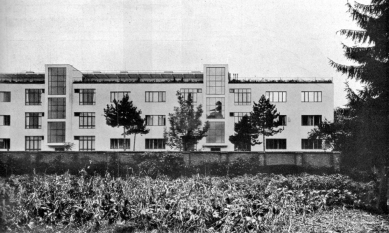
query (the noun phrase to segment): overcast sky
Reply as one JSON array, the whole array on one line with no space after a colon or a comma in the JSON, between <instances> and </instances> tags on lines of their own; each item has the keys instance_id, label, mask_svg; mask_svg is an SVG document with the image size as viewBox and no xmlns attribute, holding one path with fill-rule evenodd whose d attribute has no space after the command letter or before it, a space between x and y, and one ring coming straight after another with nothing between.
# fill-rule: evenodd
<instances>
[{"instance_id":1,"label":"overcast sky","mask_svg":"<svg viewBox=\"0 0 389 233\"><path fill-rule=\"evenodd\" d=\"M346 0L209 0L205 1L173 0L68 0L55 1L50 0L0 0L0 34L0 72L44 71L44 64L70 64L81 70L202 70L202 65L212 63L229 64L230 73L238 73L240 77L333 77L335 92L335 107L346 104L344 88L346 77L341 75L328 65L328 58L343 63L348 63L343 54L341 42L348 42L336 33L339 29L357 28L347 12ZM358 84L351 82L353 88L359 88Z\"/></svg>"}]
</instances>

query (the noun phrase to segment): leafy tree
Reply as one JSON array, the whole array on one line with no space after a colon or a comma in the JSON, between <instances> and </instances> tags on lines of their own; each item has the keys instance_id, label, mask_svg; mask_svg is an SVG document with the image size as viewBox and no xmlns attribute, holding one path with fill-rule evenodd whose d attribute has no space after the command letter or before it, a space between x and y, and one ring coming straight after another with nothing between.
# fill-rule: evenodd
<instances>
[{"instance_id":1,"label":"leafy tree","mask_svg":"<svg viewBox=\"0 0 389 233\"><path fill-rule=\"evenodd\" d=\"M251 140L255 132L253 132L253 127L252 129L251 121L249 116L245 115L241 119L238 123L236 123L234 128L235 130L235 134L229 137L229 141L235 145L235 150L242 151L250 151L251 149Z\"/></svg>"},{"instance_id":2,"label":"leafy tree","mask_svg":"<svg viewBox=\"0 0 389 233\"><path fill-rule=\"evenodd\" d=\"M112 104L107 106L104 110L104 115L106 118L106 124L112 127L123 127L123 134L124 142L123 146L126 151L126 145L125 141L126 135L134 134L134 146L133 150L135 150L135 138L136 134L146 134L150 131L145 127L145 122L141 115L141 111L136 109L138 108L133 105L133 101L129 101L129 96L125 95L122 100L118 100L114 99Z\"/></svg>"},{"instance_id":3,"label":"leafy tree","mask_svg":"<svg viewBox=\"0 0 389 233\"><path fill-rule=\"evenodd\" d=\"M278 113L275 105L270 104L270 100L265 97L265 95L262 95L257 104L254 101L253 110L251 113L251 120L252 128L254 132L252 136L252 144L261 144L263 141L263 151L265 152L266 148L266 144L265 139L266 136L272 136L278 133L282 132L283 128L279 128L281 122L279 119L280 114ZM263 138L262 142L259 141L258 136L261 134Z\"/></svg>"},{"instance_id":4,"label":"leafy tree","mask_svg":"<svg viewBox=\"0 0 389 233\"><path fill-rule=\"evenodd\" d=\"M389 164L388 154L389 150L388 136L389 126L389 84L388 80L389 66L389 25L388 21L389 11L389 1L385 0L371 0L371 4L367 5L356 2L353 4L347 3L351 16L362 30L351 30L345 29L338 31L343 35L352 40L357 45L353 46L343 45L346 58L354 62L356 65L343 65L330 60L330 64L338 71L352 79L360 81L365 85L364 90L355 93L350 90L348 92L349 106L353 113L354 128L352 130L358 143L359 152L359 158L364 157L364 160L359 161L360 165L368 163L377 167L380 169L380 192L378 208L383 212L387 212L386 196L387 184L386 168Z\"/></svg>"},{"instance_id":5,"label":"leafy tree","mask_svg":"<svg viewBox=\"0 0 389 233\"><path fill-rule=\"evenodd\" d=\"M205 125L201 128L202 123L200 119L203 112L202 105L198 105L196 111L193 104L193 97L189 94L187 99L185 100L184 96L178 91L176 95L177 95L179 106L174 108L174 113L169 114L169 119L170 126L169 131L165 132L165 137L167 140L166 144L172 148L173 148L185 151L192 150L195 144L205 136L209 128L209 121L205 122Z\"/></svg>"}]
</instances>

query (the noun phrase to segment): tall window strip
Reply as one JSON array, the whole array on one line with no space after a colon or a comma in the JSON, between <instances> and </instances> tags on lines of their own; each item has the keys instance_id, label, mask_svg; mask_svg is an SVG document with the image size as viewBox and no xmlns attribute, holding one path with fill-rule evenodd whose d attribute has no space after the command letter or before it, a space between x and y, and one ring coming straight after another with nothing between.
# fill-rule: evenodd
<instances>
[{"instance_id":1,"label":"tall window strip","mask_svg":"<svg viewBox=\"0 0 389 233\"><path fill-rule=\"evenodd\" d=\"M145 149L165 149L165 139L145 139Z\"/></svg>"},{"instance_id":2,"label":"tall window strip","mask_svg":"<svg viewBox=\"0 0 389 233\"><path fill-rule=\"evenodd\" d=\"M287 95L286 91L269 91L265 93L265 97L271 101L269 102L287 102Z\"/></svg>"},{"instance_id":3,"label":"tall window strip","mask_svg":"<svg viewBox=\"0 0 389 233\"><path fill-rule=\"evenodd\" d=\"M198 97L198 93L202 93L202 89L190 88L181 88L180 91L184 98L184 100L188 100L189 96L190 95L193 101L193 103L197 103Z\"/></svg>"},{"instance_id":4,"label":"tall window strip","mask_svg":"<svg viewBox=\"0 0 389 233\"><path fill-rule=\"evenodd\" d=\"M77 114L79 117L79 128L82 129L94 129L95 127L95 113L93 112L81 112Z\"/></svg>"},{"instance_id":5,"label":"tall window strip","mask_svg":"<svg viewBox=\"0 0 389 233\"><path fill-rule=\"evenodd\" d=\"M43 139L43 136L26 136L25 139L25 151L41 151L41 143Z\"/></svg>"},{"instance_id":6,"label":"tall window strip","mask_svg":"<svg viewBox=\"0 0 389 233\"><path fill-rule=\"evenodd\" d=\"M79 143L79 151L94 151L95 149L95 136L80 136L78 137Z\"/></svg>"},{"instance_id":7,"label":"tall window strip","mask_svg":"<svg viewBox=\"0 0 389 233\"><path fill-rule=\"evenodd\" d=\"M287 148L286 143L286 139L266 139L266 149L275 149L273 150L281 149L285 149Z\"/></svg>"},{"instance_id":8,"label":"tall window strip","mask_svg":"<svg viewBox=\"0 0 389 233\"><path fill-rule=\"evenodd\" d=\"M48 98L48 119L65 119L66 117L66 98Z\"/></svg>"},{"instance_id":9,"label":"tall window strip","mask_svg":"<svg viewBox=\"0 0 389 233\"><path fill-rule=\"evenodd\" d=\"M66 68L64 67L49 67L48 70L48 87L49 95L65 95L66 93Z\"/></svg>"},{"instance_id":10,"label":"tall window strip","mask_svg":"<svg viewBox=\"0 0 389 233\"><path fill-rule=\"evenodd\" d=\"M224 143L225 141L225 122L210 122L209 121L210 125L207 135L208 133L206 140L207 143Z\"/></svg>"},{"instance_id":11,"label":"tall window strip","mask_svg":"<svg viewBox=\"0 0 389 233\"><path fill-rule=\"evenodd\" d=\"M10 148L10 139L8 138L0 138L0 149L5 149L9 150Z\"/></svg>"},{"instance_id":12,"label":"tall window strip","mask_svg":"<svg viewBox=\"0 0 389 233\"><path fill-rule=\"evenodd\" d=\"M129 96L131 92L129 91L112 91L114 92L110 92L110 102L113 102L113 100L117 100L118 101L122 100L124 96L128 95Z\"/></svg>"},{"instance_id":13,"label":"tall window strip","mask_svg":"<svg viewBox=\"0 0 389 233\"><path fill-rule=\"evenodd\" d=\"M9 115L0 115L0 126L10 126L11 116Z\"/></svg>"},{"instance_id":14,"label":"tall window strip","mask_svg":"<svg viewBox=\"0 0 389 233\"><path fill-rule=\"evenodd\" d=\"M146 115L146 125L151 126L165 126L166 124L166 119L165 115Z\"/></svg>"},{"instance_id":15,"label":"tall window strip","mask_svg":"<svg viewBox=\"0 0 389 233\"><path fill-rule=\"evenodd\" d=\"M146 91L145 94L145 102L166 102L166 92L164 91Z\"/></svg>"},{"instance_id":16,"label":"tall window strip","mask_svg":"<svg viewBox=\"0 0 389 233\"><path fill-rule=\"evenodd\" d=\"M206 94L211 95L224 95L225 93L225 68L221 67L220 68L214 67L210 67L206 68Z\"/></svg>"},{"instance_id":17,"label":"tall window strip","mask_svg":"<svg viewBox=\"0 0 389 233\"><path fill-rule=\"evenodd\" d=\"M0 91L0 102L11 102L11 92L8 92Z\"/></svg>"},{"instance_id":18,"label":"tall window strip","mask_svg":"<svg viewBox=\"0 0 389 233\"><path fill-rule=\"evenodd\" d=\"M322 116L320 115L302 115L302 125L305 126L317 126L321 123L322 119Z\"/></svg>"},{"instance_id":19,"label":"tall window strip","mask_svg":"<svg viewBox=\"0 0 389 233\"><path fill-rule=\"evenodd\" d=\"M206 100L206 114L208 119L223 119L225 115L225 109L224 111L225 102L225 98L223 97L207 97Z\"/></svg>"},{"instance_id":20,"label":"tall window strip","mask_svg":"<svg viewBox=\"0 0 389 233\"><path fill-rule=\"evenodd\" d=\"M130 139L117 138L113 138L113 140L111 137L110 142L110 149L124 149L124 145L126 149L130 149Z\"/></svg>"},{"instance_id":21,"label":"tall window strip","mask_svg":"<svg viewBox=\"0 0 389 233\"><path fill-rule=\"evenodd\" d=\"M79 92L79 105L95 105L96 101L96 93L95 89L80 89Z\"/></svg>"},{"instance_id":22,"label":"tall window strip","mask_svg":"<svg viewBox=\"0 0 389 233\"><path fill-rule=\"evenodd\" d=\"M322 92L320 91L302 91L301 94L301 101L304 102L322 102Z\"/></svg>"},{"instance_id":23,"label":"tall window strip","mask_svg":"<svg viewBox=\"0 0 389 233\"><path fill-rule=\"evenodd\" d=\"M25 92L25 105L41 105L42 103L42 97L43 89L26 89Z\"/></svg>"},{"instance_id":24,"label":"tall window strip","mask_svg":"<svg viewBox=\"0 0 389 233\"><path fill-rule=\"evenodd\" d=\"M65 142L65 122L48 122L48 143L61 143Z\"/></svg>"},{"instance_id":25,"label":"tall window strip","mask_svg":"<svg viewBox=\"0 0 389 233\"><path fill-rule=\"evenodd\" d=\"M28 112L30 113L25 113L25 128L28 129L40 129L42 126L42 118L44 114L43 113L33 112Z\"/></svg>"},{"instance_id":26,"label":"tall window strip","mask_svg":"<svg viewBox=\"0 0 389 233\"><path fill-rule=\"evenodd\" d=\"M237 105L250 105L251 103L251 89L249 88L240 88L236 89L230 89L230 93L234 93L234 104Z\"/></svg>"},{"instance_id":27,"label":"tall window strip","mask_svg":"<svg viewBox=\"0 0 389 233\"><path fill-rule=\"evenodd\" d=\"M301 142L301 148L304 149L322 149L322 140L320 139L302 139Z\"/></svg>"},{"instance_id":28,"label":"tall window strip","mask_svg":"<svg viewBox=\"0 0 389 233\"><path fill-rule=\"evenodd\" d=\"M242 117L246 115L249 116L250 114L250 112L230 112L230 116L233 117L234 117L234 123L238 123L242 118Z\"/></svg>"}]
</instances>

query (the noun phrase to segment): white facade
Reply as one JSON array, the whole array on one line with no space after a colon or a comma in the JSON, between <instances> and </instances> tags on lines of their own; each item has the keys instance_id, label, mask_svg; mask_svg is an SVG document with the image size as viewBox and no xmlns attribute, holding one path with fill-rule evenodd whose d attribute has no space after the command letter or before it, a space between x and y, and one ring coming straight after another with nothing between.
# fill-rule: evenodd
<instances>
[{"instance_id":1,"label":"white facade","mask_svg":"<svg viewBox=\"0 0 389 233\"><path fill-rule=\"evenodd\" d=\"M113 128L107 125L103 110L111 101L111 92L129 92L130 100L141 110L144 117L148 115L165 116L166 125L148 126L150 134L136 136L136 151L147 151L170 150L168 146L151 149L147 148L146 139L163 139L164 128L169 129L168 114L173 112L174 106L178 106L176 92L184 88L195 90L197 97L197 104L202 104L204 112L202 122L208 121L220 127L224 124L224 137L221 127L216 132L217 136L213 139L204 138L197 144L197 150L210 150L233 151L235 146L228 141L229 136L234 134L234 123L238 114L252 111L253 101L257 102L267 92L272 92L280 95L279 103L273 101L281 115L286 115L286 124L283 131L268 139L285 139L286 146L281 148L268 148L267 151L292 151L321 150L321 147L302 148L302 139L307 139L309 131L315 127L311 122L314 116L333 121L334 98L333 85L332 81L292 79L274 82L266 80L253 81L233 80L228 70L228 65L204 65L202 73L196 72L165 72L136 74L130 72L102 73L98 72L92 73L81 72L70 65L51 64L45 66L44 82L20 81L20 77L32 77L21 74L10 81L9 77L13 74L3 74L0 78L0 122L0 151L12 151L37 150L46 151L61 150L65 143L74 143L73 151L84 150L107 151L124 151L113 144L111 139L122 139L123 128ZM49 92L50 88L57 88L56 83L58 78L51 78L48 71L59 67L65 68L66 92ZM59 117L49 111L49 102L54 98L65 98L66 110L65 115ZM42 89L41 103L36 105L26 105L27 98L26 89ZM205 118L211 109L215 109L214 101L223 102L221 112L224 118ZM94 123L88 127L80 127L80 113L94 113ZM163 102L146 102L146 92L165 92ZM92 104L80 104L80 99L84 90L92 90L95 96ZM53 132L52 128L55 122L65 126L64 135L58 130L60 136L53 139ZM27 119L27 113L43 113L38 123ZM235 97L241 90L252 94L245 96L243 102L236 102ZM172 77L176 74L185 78L171 82L163 82L162 77ZM121 76L131 77L139 75L139 80L120 80ZM263 151L262 144L251 147L251 151ZM309 125L303 125L303 116L311 117ZM81 145L80 137L94 142ZM130 135L130 150L133 150L134 135ZM302 101L302 92L306 92L306 97L313 101ZM42 139L37 138L39 142L30 142L31 136L38 136ZM93 81L88 81L88 77L96 77ZM207 100L212 105L207 107ZM7 99L10 92L10 103ZM49 87L49 77L52 82ZM5 119L11 119L8 124ZM194 78L188 82L190 76ZM251 95L250 99L245 98Z\"/></svg>"}]
</instances>

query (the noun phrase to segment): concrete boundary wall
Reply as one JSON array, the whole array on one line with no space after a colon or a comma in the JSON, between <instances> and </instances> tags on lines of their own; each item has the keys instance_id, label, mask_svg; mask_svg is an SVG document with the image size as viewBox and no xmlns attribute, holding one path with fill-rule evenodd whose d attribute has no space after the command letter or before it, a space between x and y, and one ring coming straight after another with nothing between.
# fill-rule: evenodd
<instances>
[{"instance_id":1,"label":"concrete boundary wall","mask_svg":"<svg viewBox=\"0 0 389 233\"><path fill-rule=\"evenodd\" d=\"M153 154L161 154L165 153L181 155L186 165L199 165L205 163L219 162L222 163L230 163L240 159L246 160L251 159L257 160L260 166L287 165L295 165L307 168L332 168L338 172L340 168L340 152L334 152L254 152L147 152ZM24 165L30 163L45 163L49 164L58 161L66 164L70 164L76 162L84 164L104 163L108 164L114 159L122 165L132 164L136 163L136 157L146 152L107 152L102 151L84 152L31 152L21 151L19 152L0 152L0 160L3 164L7 164L10 160L17 161L23 161Z\"/></svg>"}]
</instances>

